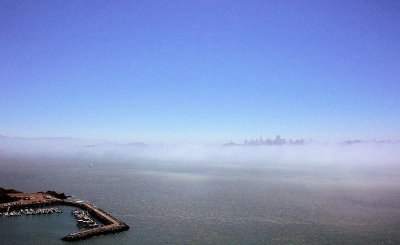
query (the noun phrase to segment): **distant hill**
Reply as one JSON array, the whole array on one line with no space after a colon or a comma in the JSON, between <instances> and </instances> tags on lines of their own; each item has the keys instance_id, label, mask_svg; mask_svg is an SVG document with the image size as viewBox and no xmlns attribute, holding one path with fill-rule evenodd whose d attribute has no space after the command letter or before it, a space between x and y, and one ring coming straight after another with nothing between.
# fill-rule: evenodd
<instances>
[{"instance_id":1,"label":"distant hill","mask_svg":"<svg viewBox=\"0 0 400 245\"><path fill-rule=\"evenodd\" d=\"M148 145L142 142L133 142L131 143L125 144L128 146L143 147L149 146Z\"/></svg>"},{"instance_id":2,"label":"distant hill","mask_svg":"<svg viewBox=\"0 0 400 245\"><path fill-rule=\"evenodd\" d=\"M228 143L226 143L221 146L239 146L241 145L236 143L230 142Z\"/></svg>"},{"instance_id":3,"label":"distant hill","mask_svg":"<svg viewBox=\"0 0 400 245\"><path fill-rule=\"evenodd\" d=\"M24 140L49 140L66 141L79 141L83 140L79 138L67 137L17 137L0 135L0 140L1 138L6 139Z\"/></svg>"}]
</instances>

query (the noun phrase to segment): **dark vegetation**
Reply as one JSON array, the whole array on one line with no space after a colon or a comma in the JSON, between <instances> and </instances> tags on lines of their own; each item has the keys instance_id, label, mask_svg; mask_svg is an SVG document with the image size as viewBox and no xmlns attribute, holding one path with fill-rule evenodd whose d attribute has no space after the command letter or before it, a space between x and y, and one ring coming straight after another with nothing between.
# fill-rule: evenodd
<instances>
[{"instance_id":1,"label":"dark vegetation","mask_svg":"<svg viewBox=\"0 0 400 245\"><path fill-rule=\"evenodd\" d=\"M64 193L52 191L48 191L45 193L53 196L59 199L66 199L71 196L66 196Z\"/></svg>"},{"instance_id":2,"label":"dark vegetation","mask_svg":"<svg viewBox=\"0 0 400 245\"><path fill-rule=\"evenodd\" d=\"M18 198L12 197L7 194L14 193L22 193L19 191L17 191L13 189L5 189L0 187L0 203L3 203L10 202L18 200Z\"/></svg>"}]
</instances>

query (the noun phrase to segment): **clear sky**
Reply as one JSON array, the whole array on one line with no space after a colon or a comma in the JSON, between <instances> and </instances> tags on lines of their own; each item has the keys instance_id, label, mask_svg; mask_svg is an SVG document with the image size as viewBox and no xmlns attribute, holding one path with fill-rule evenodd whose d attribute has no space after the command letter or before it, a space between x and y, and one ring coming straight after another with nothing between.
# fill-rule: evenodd
<instances>
[{"instance_id":1,"label":"clear sky","mask_svg":"<svg viewBox=\"0 0 400 245\"><path fill-rule=\"evenodd\" d=\"M12 136L60 136L151 141L170 141L188 139L219 141L241 141L245 138L274 137L277 133L285 137L362 139L383 138L399 139L400 135L400 1L150 1L2 1L0 3L0 134Z\"/></svg>"}]
</instances>

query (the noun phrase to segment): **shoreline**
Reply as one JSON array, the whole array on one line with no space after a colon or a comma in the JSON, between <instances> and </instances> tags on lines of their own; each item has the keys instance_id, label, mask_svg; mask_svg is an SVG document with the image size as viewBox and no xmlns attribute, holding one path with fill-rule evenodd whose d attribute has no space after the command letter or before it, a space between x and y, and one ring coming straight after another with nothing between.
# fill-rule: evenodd
<instances>
[{"instance_id":1,"label":"shoreline","mask_svg":"<svg viewBox=\"0 0 400 245\"><path fill-rule=\"evenodd\" d=\"M89 212L89 214L96 218L104 224L104 226L77 232L65 236L60 240L67 241L76 241L90 238L90 237L114 233L125 231L129 229L130 227L124 223L116 219L106 212L92 205L87 203L64 200L57 198L52 195L44 193L35 193L31 194L21 193L16 194L9 194L15 196L19 196L28 197L28 200L21 200L5 203L1 203L0 212L8 212L12 211L16 209L33 208L41 207L45 206L64 205L77 207Z\"/></svg>"}]
</instances>

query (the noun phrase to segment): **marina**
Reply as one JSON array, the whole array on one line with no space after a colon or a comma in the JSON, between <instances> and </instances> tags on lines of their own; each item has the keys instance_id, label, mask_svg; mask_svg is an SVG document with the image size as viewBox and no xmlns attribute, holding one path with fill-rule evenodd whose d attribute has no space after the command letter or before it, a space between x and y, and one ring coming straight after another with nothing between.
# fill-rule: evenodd
<instances>
[{"instance_id":1,"label":"marina","mask_svg":"<svg viewBox=\"0 0 400 245\"><path fill-rule=\"evenodd\" d=\"M51 207L53 208L37 208L35 209L29 208L24 209L16 210L9 212L0 213L0 215L7 216L12 216L31 215L49 214L58 213L62 213L62 211L60 208L56 207Z\"/></svg>"},{"instance_id":2,"label":"marina","mask_svg":"<svg viewBox=\"0 0 400 245\"><path fill-rule=\"evenodd\" d=\"M77 220L77 226L80 228L88 228L88 229L70 234L62 237L62 240L67 241L74 241L81 240L100 235L120 232L128 230L129 226L113 217L99 208L84 202L73 201L57 198L65 195L60 193L52 192L53 194L39 192L30 194L23 193L17 192L19 193L9 193L10 198L19 199L19 200L13 202L3 203L0 207L0 214L3 216L13 216L32 215L58 213L62 213L61 209L53 206L62 206L62 205L75 207L82 210L71 210L71 214L74 215ZM100 226L96 221L95 223L94 218L103 224Z\"/></svg>"},{"instance_id":3,"label":"marina","mask_svg":"<svg viewBox=\"0 0 400 245\"><path fill-rule=\"evenodd\" d=\"M88 211L74 210L70 212L72 213L70 214L74 215L77 220L77 226L80 228L92 228L100 226L94 221L94 220L90 218Z\"/></svg>"}]
</instances>

